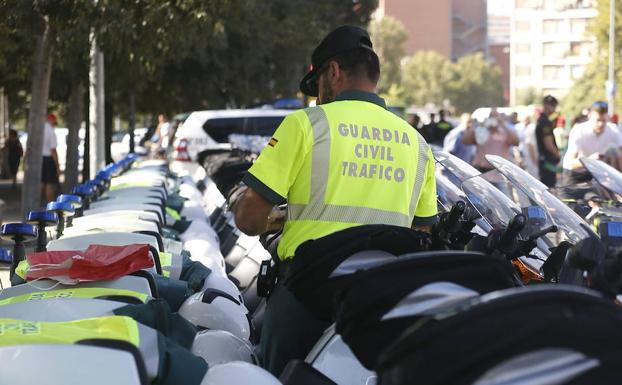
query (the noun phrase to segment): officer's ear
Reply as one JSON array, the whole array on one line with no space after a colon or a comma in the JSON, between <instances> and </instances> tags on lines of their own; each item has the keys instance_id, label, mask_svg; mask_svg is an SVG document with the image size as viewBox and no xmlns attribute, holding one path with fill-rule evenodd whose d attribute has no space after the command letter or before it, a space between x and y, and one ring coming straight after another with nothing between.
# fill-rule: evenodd
<instances>
[{"instance_id":1,"label":"officer's ear","mask_svg":"<svg viewBox=\"0 0 622 385\"><path fill-rule=\"evenodd\" d=\"M338 62L333 60L331 60L328 64L327 72L326 72L328 77L329 83L333 84L334 83L339 81L346 75L342 68L340 67Z\"/></svg>"}]
</instances>

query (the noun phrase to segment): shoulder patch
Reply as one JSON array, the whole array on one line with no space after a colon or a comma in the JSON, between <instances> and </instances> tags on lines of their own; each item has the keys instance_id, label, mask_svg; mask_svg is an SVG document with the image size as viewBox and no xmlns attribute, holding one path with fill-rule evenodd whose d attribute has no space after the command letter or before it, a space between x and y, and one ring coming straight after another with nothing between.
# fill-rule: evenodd
<instances>
[{"instance_id":1,"label":"shoulder patch","mask_svg":"<svg viewBox=\"0 0 622 385\"><path fill-rule=\"evenodd\" d=\"M275 147L278 142L278 140L276 138L272 137L271 138L268 143L268 146L273 147Z\"/></svg>"}]
</instances>

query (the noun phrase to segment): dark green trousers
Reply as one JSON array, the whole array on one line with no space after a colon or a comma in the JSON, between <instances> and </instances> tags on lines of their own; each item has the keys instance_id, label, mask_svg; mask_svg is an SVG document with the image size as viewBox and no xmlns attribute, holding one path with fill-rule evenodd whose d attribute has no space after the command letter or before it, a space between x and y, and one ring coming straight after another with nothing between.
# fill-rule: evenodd
<instances>
[{"instance_id":1,"label":"dark green trousers","mask_svg":"<svg viewBox=\"0 0 622 385\"><path fill-rule=\"evenodd\" d=\"M300 302L296 299L292 293L279 283L268 299L263 321L260 345L263 359L263 367L274 375L278 377L290 360L297 359L303 360L321 336L330 323L319 320Z\"/></svg>"}]
</instances>

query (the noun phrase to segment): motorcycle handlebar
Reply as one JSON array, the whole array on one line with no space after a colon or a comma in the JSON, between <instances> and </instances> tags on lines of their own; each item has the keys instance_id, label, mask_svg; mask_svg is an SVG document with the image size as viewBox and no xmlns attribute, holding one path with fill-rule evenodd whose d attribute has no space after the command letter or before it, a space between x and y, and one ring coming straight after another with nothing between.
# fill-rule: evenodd
<instances>
[{"instance_id":1,"label":"motorcycle handlebar","mask_svg":"<svg viewBox=\"0 0 622 385\"><path fill-rule=\"evenodd\" d=\"M556 225L552 225L550 226L530 235L529 238L530 241L534 241L543 236L549 233L557 232L558 231L558 227Z\"/></svg>"},{"instance_id":2,"label":"motorcycle handlebar","mask_svg":"<svg viewBox=\"0 0 622 385\"><path fill-rule=\"evenodd\" d=\"M456 226L459 222L460 218L466 209L466 204L462 201L457 201L452 207L444 219L443 224L446 229L450 229Z\"/></svg>"},{"instance_id":3,"label":"motorcycle handlebar","mask_svg":"<svg viewBox=\"0 0 622 385\"><path fill-rule=\"evenodd\" d=\"M525 227L527 219L526 219L525 215L521 214L517 214L514 218L511 219L506 228L501 235L499 241L502 246L510 244L517 238L521 230Z\"/></svg>"}]
</instances>

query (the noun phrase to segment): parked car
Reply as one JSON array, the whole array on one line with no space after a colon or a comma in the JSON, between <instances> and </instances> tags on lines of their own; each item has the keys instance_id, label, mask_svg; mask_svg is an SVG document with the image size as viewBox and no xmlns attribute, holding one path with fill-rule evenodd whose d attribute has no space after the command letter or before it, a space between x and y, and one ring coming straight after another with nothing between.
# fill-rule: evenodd
<instances>
[{"instance_id":1,"label":"parked car","mask_svg":"<svg viewBox=\"0 0 622 385\"><path fill-rule=\"evenodd\" d=\"M174 139L174 146L173 159L180 161L196 161L199 153L204 150L218 148L231 148L232 138L238 147L247 145L251 142L254 147L259 143L265 145L282 121L293 110L263 109L234 109L230 110L209 110L192 112L181 126L177 129Z\"/></svg>"},{"instance_id":2,"label":"parked car","mask_svg":"<svg viewBox=\"0 0 622 385\"><path fill-rule=\"evenodd\" d=\"M111 157L115 162L121 159L127 155L129 151L129 146L130 136L128 132L122 131L118 131L113 133L111 146ZM143 147L139 145L140 141L147 132L148 129L143 127L144 128L134 128L134 143L135 145L134 149L136 154L142 155L146 154L147 150Z\"/></svg>"}]
</instances>

